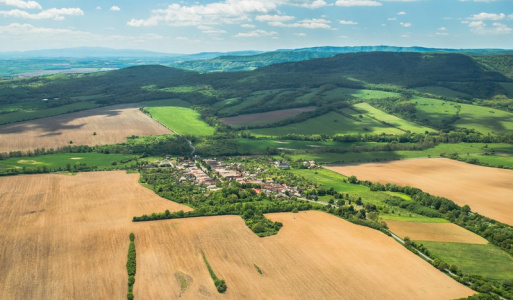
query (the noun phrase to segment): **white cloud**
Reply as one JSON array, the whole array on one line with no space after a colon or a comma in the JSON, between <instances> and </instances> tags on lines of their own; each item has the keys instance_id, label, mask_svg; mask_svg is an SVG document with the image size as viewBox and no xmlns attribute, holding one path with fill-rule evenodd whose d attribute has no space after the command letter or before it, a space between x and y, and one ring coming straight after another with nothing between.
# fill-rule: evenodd
<instances>
[{"instance_id":1,"label":"white cloud","mask_svg":"<svg viewBox=\"0 0 513 300\"><path fill-rule=\"evenodd\" d=\"M401 11L396 14L398 15L406 15L407 13L403 11Z\"/></svg>"},{"instance_id":2,"label":"white cloud","mask_svg":"<svg viewBox=\"0 0 513 300\"><path fill-rule=\"evenodd\" d=\"M400 22L400 25L407 28L411 27L412 24L407 22L406 23Z\"/></svg>"},{"instance_id":3,"label":"white cloud","mask_svg":"<svg viewBox=\"0 0 513 300\"><path fill-rule=\"evenodd\" d=\"M222 34L226 33L226 31L221 29L219 29L209 26L200 25L196 27L204 33L213 35L218 34Z\"/></svg>"},{"instance_id":4,"label":"white cloud","mask_svg":"<svg viewBox=\"0 0 513 300\"><path fill-rule=\"evenodd\" d=\"M319 19L313 18L315 19L306 19L293 23L285 23L278 21L273 22L269 22L268 25L272 26L281 27L302 28L315 29L331 29L333 28L329 25L331 21L324 19Z\"/></svg>"},{"instance_id":5,"label":"white cloud","mask_svg":"<svg viewBox=\"0 0 513 300\"><path fill-rule=\"evenodd\" d=\"M387 18L388 21L395 21L398 19L396 18Z\"/></svg>"},{"instance_id":6,"label":"white cloud","mask_svg":"<svg viewBox=\"0 0 513 300\"><path fill-rule=\"evenodd\" d=\"M345 25L357 25L358 23L354 21L346 20L343 20L339 21L340 24Z\"/></svg>"},{"instance_id":7,"label":"white cloud","mask_svg":"<svg viewBox=\"0 0 513 300\"><path fill-rule=\"evenodd\" d=\"M61 9L53 8L50 9L44 10L38 13L32 14L25 11L20 10L16 9L8 11L0 11L0 15L8 17L13 17L18 18L38 20L47 19L59 20L60 22L66 18L63 16L81 16L85 13L79 8L59 8Z\"/></svg>"},{"instance_id":8,"label":"white cloud","mask_svg":"<svg viewBox=\"0 0 513 300\"><path fill-rule=\"evenodd\" d=\"M494 14L496 13L490 13L480 12L482 13L472 15L472 16L468 18L471 20L491 20L495 21L504 19L506 17L504 13Z\"/></svg>"},{"instance_id":9,"label":"white cloud","mask_svg":"<svg viewBox=\"0 0 513 300\"><path fill-rule=\"evenodd\" d=\"M253 24L242 24L241 27L246 28L254 28L257 26Z\"/></svg>"},{"instance_id":10,"label":"white cloud","mask_svg":"<svg viewBox=\"0 0 513 300\"><path fill-rule=\"evenodd\" d=\"M304 37L308 35L305 33L294 33L295 36Z\"/></svg>"},{"instance_id":11,"label":"white cloud","mask_svg":"<svg viewBox=\"0 0 513 300\"><path fill-rule=\"evenodd\" d=\"M257 30L253 31L245 33L238 33L235 37L251 38L267 36L272 36L277 35L277 32L273 31L267 32L269 31L260 30Z\"/></svg>"},{"instance_id":12,"label":"white cloud","mask_svg":"<svg viewBox=\"0 0 513 300\"><path fill-rule=\"evenodd\" d=\"M337 0L335 4L335 5L340 6L346 7L361 6L380 6L383 4L379 2L372 0Z\"/></svg>"},{"instance_id":13,"label":"white cloud","mask_svg":"<svg viewBox=\"0 0 513 300\"><path fill-rule=\"evenodd\" d=\"M275 3L280 5L280 4L296 6L314 9L322 7L328 5L326 1L322 0L317 0L313 1L309 0L274 0Z\"/></svg>"},{"instance_id":14,"label":"white cloud","mask_svg":"<svg viewBox=\"0 0 513 300\"><path fill-rule=\"evenodd\" d=\"M0 26L0 43L7 43L12 47L20 47L26 49L27 45L33 45L37 48L51 48L74 47L83 46L85 41L89 41L89 46L119 47L119 43L126 42L131 43L144 44L150 41L163 39L165 37L155 34L131 35L127 36L117 35L101 35L83 31L78 31L65 28L53 28L37 27L31 24L11 23L10 25Z\"/></svg>"},{"instance_id":15,"label":"white cloud","mask_svg":"<svg viewBox=\"0 0 513 300\"><path fill-rule=\"evenodd\" d=\"M42 7L38 2L34 1L11 0L10 0L0 0L0 3L7 4L5 5L13 6L24 9L42 9Z\"/></svg>"},{"instance_id":16,"label":"white cloud","mask_svg":"<svg viewBox=\"0 0 513 300\"><path fill-rule=\"evenodd\" d=\"M448 30L444 27L440 27L435 34L435 35L442 36L447 36L450 34L446 31Z\"/></svg>"},{"instance_id":17,"label":"white cloud","mask_svg":"<svg viewBox=\"0 0 513 300\"><path fill-rule=\"evenodd\" d=\"M483 21L472 21L468 23L468 25L471 29L472 32L481 35L496 35L509 34L513 32L513 29L504 24L497 22L492 23L492 27L487 26L487 24Z\"/></svg>"},{"instance_id":18,"label":"white cloud","mask_svg":"<svg viewBox=\"0 0 513 300\"><path fill-rule=\"evenodd\" d=\"M511 15L508 15L508 19L512 19L513 21L513 14L509 14Z\"/></svg>"},{"instance_id":19,"label":"white cloud","mask_svg":"<svg viewBox=\"0 0 513 300\"><path fill-rule=\"evenodd\" d=\"M467 2L471 1L476 2L481 2L485 3L494 2L497 0L458 0L461 2Z\"/></svg>"},{"instance_id":20,"label":"white cloud","mask_svg":"<svg viewBox=\"0 0 513 300\"><path fill-rule=\"evenodd\" d=\"M409 38L410 36L406 34L401 35L402 38Z\"/></svg>"},{"instance_id":21,"label":"white cloud","mask_svg":"<svg viewBox=\"0 0 513 300\"><path fill-rule=\"evenodd\" d=\"M120 7L116 6L111 6L110 11L120 11L121 10Z\"/></svg>"},{"instance_id":22,"label":"white cloud","mask_svg":"<svg viewBox=\"0 0 513 300\"><path fill-rule=\"evenodd\" d=\"M268 22L285 21L289 21L294 19L296 18L292 16L280 15L260 15L255 17L255 20L263 22Z\"/></svg>"},{"instance_id":23,"label":"white cloud","mask_svg":"<svg viewBox=\"0 0 513 300\"><path fill-rule=\"evenodd\" d=\"M98 10L102 10L102 7L100 6L98 6L94 9Z\"/></svg>"},{"instance_id":24,"label":"white cloud","mask_svg":"<svg viewBox=\"0 0 513 300\"><path fill-rule=\"evenodd\" d=\"M152 10L152 15L147 19L133 19L126 23L130 26L154 26L160 23L165 23L171 26L192 26L203 25L232 24L250 21L253 14L267 14L276 10L278 4L272 0L226 0L222 2L217 2L201 5L183 6L179 4L170 4L167 8L163 9Z\"/></svg>"}]
</instances>

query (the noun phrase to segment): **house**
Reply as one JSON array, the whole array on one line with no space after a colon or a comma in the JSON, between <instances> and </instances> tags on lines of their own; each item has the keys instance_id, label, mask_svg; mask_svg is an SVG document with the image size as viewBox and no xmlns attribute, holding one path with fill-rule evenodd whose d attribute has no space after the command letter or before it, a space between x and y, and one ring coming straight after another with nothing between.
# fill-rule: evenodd
<instances>
[{"instance_id":1,"label":"house","mask_svg":"<svg viewBox=\"0 0 513 300\"><path fill-rule=\"evenodd\" d=\"M290 168L290 164L287 162L282 162L276 161L275 164L276 167L281 168Z\"/></svg>"}]
</instances>

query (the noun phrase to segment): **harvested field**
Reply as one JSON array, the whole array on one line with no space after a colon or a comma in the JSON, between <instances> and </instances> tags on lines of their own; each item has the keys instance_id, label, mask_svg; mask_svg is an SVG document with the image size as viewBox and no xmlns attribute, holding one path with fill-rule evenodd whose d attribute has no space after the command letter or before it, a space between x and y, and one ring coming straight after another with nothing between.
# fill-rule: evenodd
<instances>
[{"instance_id":1,"label":"harvested field","mask_svg":"<svg viewBox=\"0 0 513 300\"><path fill-rule=\"evenodd\" d=\"M385 220L390 230L401 238L408 237L412 240L419 241L453 242L454 243L479 244L488 244L487 240L471 232L452 223L432 223L410 222L387 220Z\"/></svg>"},{"instance_id":2,"label":"harvested field","mask_svg":"<svg viewBox=\"0 0 513 300\"><path fill-rule=\"evenodd\" d=\"M444 158L417 159L379 163L371 163L356 165L331 166L326 168L348 176L354 175L360 179L383 183L392 183L403 186L407 185L419 188L431 194L448 198L461 206L469 205L472 210L486 216L513 226L513 171L473 165Z\"/></svg>"},{"instance_id":3,"label":"harvested field","mask_svg":"<svg viewBox=\"0 0 513 300\"><path fill-rule=\"evenodd\" d=\"M69 145L71 140L75 145L96 145L121 143L126 141L126 137L134 135L139 136L147 135L172 134L169 130L140 111L137 105L130 104L128 105L119 105L93 109L52 117L0 126L0 152L32 150L38 148L55 148Z\"/></svg>"},{"instance_id":4,"label":"harvested field","mask_svg":"<svg viewBox=\"0 0 513 300\"><path fill-rule=\"evenodd\" d=\"M262 113L249 114L241 115L233 117L221 118L223 122L231 126L237 127L237 126L260 125L269 124L275 122L287 119L295 116L301 113L315 110L317 108L314 106L307 106L309 107L304 107L288 109L274 111Z\"/></svg>"},{"instance_id":5,"label":"harvested field","mask_svg":"<svg viewBox=\"0 0 513 300\"><path fill-rule=\"evenodd\" d=\"M80 173L74 176L60 175L33 175L0 178L0 280L1 299L126 299L127 280L126 259L128 247L128 235L133 229L132 216L170 209L171 211L191 209L161 198L138 183L139 175L118 171L108 172Z\"/></svg>"},{"instance_id":6,"label":"harvested field","mask_svg":"<svg viewBox=\"0 0 513 300\"><path fill-rule=\"evenodd\" d=\"M381 232L352 224L339 218L320 212L312 211L299 213L280 213L266 215L273 220L283 222L284 226L276 236L259 238L246 227L242 219L237 216L224 216L162 221L139 224L136 231L137 255L137 276L135 290L135 299L167 299L180 297L186 299L402 299L454 299L474 294L474 292L446 276ZM199 250L203 250L211 266L219 278L225 280L228 288L225 294L221 295L216 291ZM256 270L255 265L261 270L261 274Z\"/></svg>"}]
</instances>

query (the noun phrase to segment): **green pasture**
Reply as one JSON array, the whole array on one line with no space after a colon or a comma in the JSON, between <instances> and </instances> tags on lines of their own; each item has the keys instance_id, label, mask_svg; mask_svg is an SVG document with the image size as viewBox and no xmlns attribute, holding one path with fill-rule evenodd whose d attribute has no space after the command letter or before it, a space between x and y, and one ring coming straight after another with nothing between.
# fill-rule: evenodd
<instances>
[{"instance_id":1,"label":"green pasture","mask_svg":"<svg viewBox=\"0 0 513 300\"><path fill-rule=\"evenodd\" d=\"M59 169L65 169L68 163L72 166L75 164L80 163L86 164L86 166L102 167L108 169L117 168L121 168L126 164L131 164L134 162L129 162L124 164L120 161L130 159L134 157L133 155L115 154L105 154L92 152L90 153L73 153L53 154L43 155L32 157L16 157L0 160L0 171L10 169L20 169L24 167L28 169L34 169L45 166L52 170ZM111 164L115 161L115 165Z\"/></svg>"},{"instance_id":2,"label":"green pasture","mask_svg":"<svg viewBox=\"0 0 513 300\"><path fill-rule=\"evenodd\" d=\"M455 91L451 89L445 87L437 86L424 86L422 87L418 87L414 89L416 91L422 93L445 97L450 98L466 98L470 97L469 95L461 92Z\"/></svg>"},{"instance_id":3,"label":"green pasture","mask_svg":"<svg viewBox=\"0 0 513 300\"><path fill-rule=\"evenodd\" d=\"M392 126L405 131L409 131L413 133L424 133L427 131L434 131L433 129L423 126L417 124L397 117L382 111L373 107L367 103L359 103L354 105L357 110L362 112L366 115L371 117L379 121L384 122Z\"/></svg>"},{"instance_id":4,"label":"green pasture","mask_svg":"<svg viewBox=\"0 0 513 300\"><path fill-rule=\"evenodd\" d=\"M438 257L450 265L456 265L463 273L468 274L480 275L487 278L502 280L506 279L510 280L513 279L513 257L512 257L495 246L491 244L482 245L476 244L452 243L442 242L420 241L425 245L432 255Z\"/></svg>"},{"instance_id":5,"label":"green pasture","mask_svg":"<svg viewBox=\"0 0 513 300\"><path fill-rule=\"evenodd\" d=\"M282 92L286 90L283 89L276 89L272 90L264 90L251 93L249 96L242 98L242 102L236 105L223 108L218 112L221 114L231 114L236 113L246 108L257 105L259 103L264 100L264 98L268 96L272 100ZM273 95L272 97L269 95Z\"/></svg>"},{"instance_id":6,"label":"green pasture","mask_svg":"<svg viewBox=\"0 0 513 300\"><path fill-rule=\"evenodd\" d=\"M194 110L186 107L168 106L153 106L144 108L151 114L151 116L155 119L174 131L180 134L184 135L205 136L213 134L215 129L200 119L200 114Z\"/></svg>"},{"instance_id":7,"label":"green pasture","mask_svg":"<svg viewBox=\"0 0 513 300\"><path fill-rule=\"evenodd\" d=\"M249 139L239 138L237 142L239 149L242 153L260 154L271 148L287 150L293 151L298 150L310 150L328 148L345 149L349 150L353 147L359 147L363 146L372 147L386 143L366 142L347 143L328 141L309 141L287 140L261 139Z\"/></svg>"},{"instance_id":8,"label":"green pasture","mask_svg":"<svg viewBox=\"0 0 513 300\"><path fill-rule=\"evenodd\" d=\"M322 98L329 100L352 99L364 100L373 99L380 99L384 98L397 97L401 95L393 92L389 92L378 90L359 89L343 88L334 88L336 89L328 90L321 94Z\"/></svg>"},{"instance_id":9,"label":"green pasture","mask_svg":"<svg viewBox=\"0 0 513 300\"><path fill-rule=\"evenodd\" d=\"M447 156L451 154L457 154L463 158L476 158L481 161L489 163L494 166L502 165L505 166L513 166L513 145L501 143L490 144L478 143L455 143L453 144L440 144L426 150L412 151L385 151L365 152L355 153L357 152L339 153L313 153L291 154L292 159L314 160L320 163L358 163L384 161L406 159L436 157Z\"/></svg>"},{"instance_id":10,"label":"green pasture","mask_svg":"<svg viewBox=\"0 0 513 300\"><path fill-rule=\"evenodd\" d=\"M405 133L400 130L380 123L371 118L364 116L359 119L357 112L347 109L342 112L352 116L356 115L358 117L351 118L335 112L330 112L326 114L297 123L295 123L284 126L273 128L255 129L250 132L257 136L283 136L289 134L300 134L307 135L320 134L333 135L356 134L372 133L377 134L385 133L390 134L400 134Z\"/></svg>"},{"instance_id":11,"label":"green pasture","mask_svg":"<svg viewBox=\"0 0 513 300\"><path fill-rule=\"evenodd\" d=\"M82 110L95 108L101 106L93 102L75 102L77 103L68 104L56 107L48 108L43 107L38 109L22 109L19 111L14 111L9 113L1 114L0 117L0 124L6 124L48 117L69 113Z\"/></svg>"},{"instance_id":12,"label":"green pasture","mask_svg":"<svg viewBox=\"0 0 513 300\"><path fill-rule=\"evenodd\" d=\"M436 218L430 218L416 214L400 208L390 206L384 203L384 201L392 196L386 192L376 191L372 191L367 187L361 185L344 182L347 177L338 173L325 169L294 169L289 172L303 177L310 181L323 186L329 189L332 187L338 192L343 194L347 193L352 196L361 197L364 204L372 204L383 207L383 211L379 215L384 219L390 219L405 220L420 222L446 222L445 220ZM329 201L333 196L325 196L318 199L321 201ZM394 193L398 196L397 194L401 194L401 197L408 196L401 193Z\"/></svg>"},{"instance_id":13,"label":"green pasture","mask_svg":"<svg viewBox=\"0 0 513 300\"><path fill-rule=\"evenodd\" d=\"M192 105L188 102L177 98L172 98L174 99L168 99L156 100L140 102L140 105L144 107L161 107L165 106L184 107L189 107Z\"/></svg>"},{"instance_id":14,"label":"green pasture","mask_svg":"<svg viewBox=\"0 0 513 300\"><path fill-rule=\"evenodd\" d=\"M455 120L453 125L460 128L464 128L473 129L484 134L506 132L513 130L513 113L508 112L492 108L460 103L457 103L434 99L418 97L413 97L412 102L417 102L416 111L417 118L437 127L443 126L444 122L450 122L452 118L456 116L459 107L459 119Z\"/></svg>"}]
</instances>

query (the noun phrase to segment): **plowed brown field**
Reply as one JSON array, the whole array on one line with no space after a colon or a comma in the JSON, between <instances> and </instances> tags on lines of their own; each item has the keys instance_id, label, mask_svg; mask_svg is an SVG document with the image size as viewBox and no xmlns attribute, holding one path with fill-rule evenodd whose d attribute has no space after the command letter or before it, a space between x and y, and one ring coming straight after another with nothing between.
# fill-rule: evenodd
<instances>
[{"instance_id":1,"label":"plowed brown field","mask_svg":"<svg viewBox=\"0 0 513 300\"><path fill-rule=\"evenodd\" d=\"M0 178L0 275L0 299L126 299L127 280L126 261L132 216L166 210L189 210L189 208L161 198L138 184L139 175L119 172L109 172L81 173L75 176L57 175L38 175L7 177Z\"/></svg>"},{"instance_id":2,"label":"plowed brown field","mask_svg":"<svg viewBox=\"0 0 513 300\"><path fill-rule=\"evenodd\" d=\"M137 245L137 276L135 290L135 299L168 299L180 297L184 299L450 299L468 296L475 293L446 276L387 236L375 230L355 225L336 217L320 212L313 211L298 213L282 213L266 215L273 220L283 222L284 226L278 235L266 238L259 238L249 230L239 216L225 216L152 222L138 228L136 233ZM226 281L228 291L222 295L217 292L199 251L203 250L217 276ZM257 273L254 263L262 270L263 274Z\"/></svg>"},{"instance_id":3,"label":"plowed brown field","mask_svg":"<svg viewBox=\"0 0 513 300\"><path fill-rule=\"evenodd\" d=\"M456 243L479 244L488 244L487 240L471 232L452 223L431 223L409 222L387 220L386 222L390 230L401 238L408 237L412 240L423 241L452 242Z\"/></svg>"},{"instance_id":4,"label":"plowed brown field","mask_svg":"<svg viewBox=\"0 0 513 300\"><path fill-rule=\"evenodd\" d=\"M461 206L469 205L473 211L507 224L513 225L513 170L508 170L478 166L443 158L434 159L416 159L379 163L370 163L358 165L331 166L326 168L348 176L354 175L360 179L383 183L392 183L403 186L407 185L419 188L431 194L448 198Z\"/></svg>"},{"instance_id":5,"label":"plowed brown field","mask_svg":"<svg viewBox=\"0 0 513 300\"><path fill-rule=\"evenodd\" d=\"M119 105L93 109L52 117L0 126L0 152L32 150L38 148L55 148L69 145L70 140L75 145L97 145L121 143L126 141L126 137L134 135L139 136L147 135L172 134L169 130L140 111L137 105L130 104L128 105Z\"/></svg>"}]
</instances>

